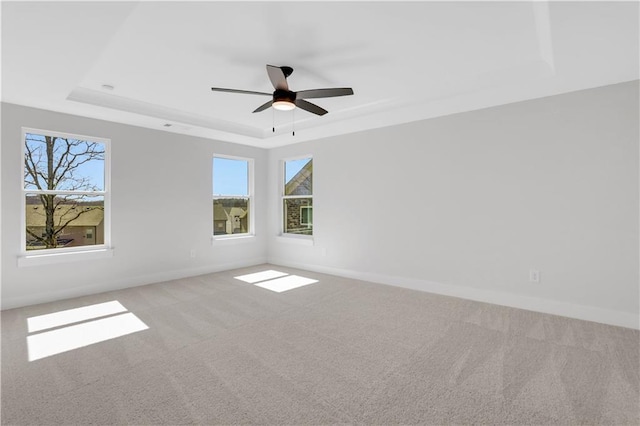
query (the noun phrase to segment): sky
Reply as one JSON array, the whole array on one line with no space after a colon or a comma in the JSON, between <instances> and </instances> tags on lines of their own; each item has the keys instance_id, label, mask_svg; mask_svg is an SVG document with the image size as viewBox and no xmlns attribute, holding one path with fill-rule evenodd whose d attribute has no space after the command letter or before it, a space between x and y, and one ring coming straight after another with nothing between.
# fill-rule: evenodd
<instances>
[{"instance_id":1,"label":"sky","mask_svg":"<svg viewBox=\"0 0 640 426\"><path fill-rule=\"evenodd\" d=\"M291 160L285 162L285 183L287 183L312 159L308 158L303 158L305 159Z\"/></svg>"},{"instance_id":2,"label":"sky","mask_svg":"<svg viewBox=\"0 0 640 426\"><path fill-rule=\"evenodd\" d=\"M213 160L213 193L217 195L235 195L244 196L248 195L248 162L244 160L239 160L215 157ZM91 183L96 186L99 190L104 190L104 161L100 160L94 160L81 165L76 171L77 176L88 177ZM286 161L285 166L285 177L287 183L312 159L308 158ZM28 134L26 144L33 150L37 147L44 148L44 138L42 135ZM43 155L40 161L43 169L46 163L46 157ZM57 189L64 190L70 188L66 188L63 182ZM26 185L25 189L36 189L31 185Z\"/></svg>"},{"instance_id":3,"label":"sky","mask_svg":"<svg viewBox=\"0 0 640 426\"><path fill-rule=\"evenodd\" d=\"M248 162L243 160L238 160L214 157L213 162L213 191L214 195L248 195Z\"/></svg>"},{"instance_id":4,"label":"sky","mask_svg":"<svg viewBox=\"0 0 640 426\"><path fill-rule=\"evenodd\" d=\"M91 185L96 187L99 191L104 190L104 160L94 159L83 164L78 167L75 172L75 176L88 178ZM44 171L46 168L46 155L44 155L44 136L40 135L27 133L25 142L30 148L33 153L39 147L43 155L38 162L38 168ZM61 148L64 146L62 140L59 146L57 140L54 148L56 148L54 160L57 163L59 156L62 151ZM64 181L55 189L64 190L70 189ZM36 189L35 185L25 185L25 189ZM44 182L41 182L41 186L46 189ZM104 144L102 148L104 149Z\"/></svg>"},{"instance_id":5,"label":"sky","mask_svg":"<svg viewBox=\"0 0 640 426\"><path fill-rule=\"evenodd\" d=\"M247 185L248 179L248 165L247 161L214 157L213 162L213 191L214 195L248 195L248 189ZM301 170L311 159L306 157L305 159L287 161L285 165L285 177L287 182Z\"/></svg>"}]
</instances>

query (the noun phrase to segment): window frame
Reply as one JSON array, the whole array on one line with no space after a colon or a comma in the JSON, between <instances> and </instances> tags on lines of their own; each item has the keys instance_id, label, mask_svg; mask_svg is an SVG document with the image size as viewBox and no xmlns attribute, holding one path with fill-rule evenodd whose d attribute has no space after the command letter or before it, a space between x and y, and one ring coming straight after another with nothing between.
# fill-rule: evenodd
<instances>
[{"instance_id":1,"label":"window frame","mask_svg":"<svg viewBox=\"0 0 640 426\"><path fill-rule=\"evenodd\" d=\"M280 236L287 239L308 240L309 242L313 242L314 234L314 230L313 228L310 235L298 234L285 232L285 223L286 221L284 204L286 199L300 199L309 198L313 201L313 177L315 173L312 173L312 187L310 195L285 195L286 183L286 163L290 161L309 159L313 162L315 158L310 154L305 155L299 155L291 157L283 158L280 161L280 177L279 175L280 183L280 205L279 209L280 213L279 215L280 227Z\"/></svg>"},{"instance_id":2,"label":"window frame","mask_svg":"<svg viewBox=\"0 0 640 426\"><path fill-rule=\"evenodd\" d=\"M56 256L55 259L66 260L55 255L67 255L83 253L105 252L106 257L111 257L111 242L111 139L102 137L84 135L72 133L26 127L21 127L21 142L20 157L21 165L20 169L21 175L19 180L21 187L20 229L19 258L26 259L35 259L45 257ZM104 146L104 182L102 191L81 191L25 189L25 142L27 133L102 143ZM26 215L26 194L48 194L77 195L86 195L103 196L104 243L92 245L35 250L27 250ZM19 260L19 265L28 264ZM55 263L51 259L45 263Z\"/></svg>"},{"instance_id":3,"label":"window frame","mask_svg":"<svg viewBox=\"0 0 640 426\"><path fill-rule=\"evenodd\" d=\"M247 199L249 208L248 210L249 218L248 222L249 232L232 234L215 235L215 222L212 218L211 227L211 233L212 241L219 241L246 238L255 236L255 207L254 184L254 170L255 160L252 158L213 153L211 163L212 168L211 177L211 186L212 201L218 198L234 198ZM213 183L214 176L214 158L219 158L228 160L247 161L247 196L230 194L226 195L215 195ZM211 216L213 219L213 211ZM213 210L213 202L212 207Z\"/></svg>"}]
</instances>

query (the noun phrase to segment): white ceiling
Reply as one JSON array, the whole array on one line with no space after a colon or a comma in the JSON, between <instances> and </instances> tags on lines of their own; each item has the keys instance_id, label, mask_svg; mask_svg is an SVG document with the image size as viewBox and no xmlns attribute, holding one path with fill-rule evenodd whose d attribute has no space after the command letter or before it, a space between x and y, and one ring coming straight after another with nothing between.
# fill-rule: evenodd
<instances>
[{"instance_id":1,"label":"white ceiling","mask_svg":"<svg viewBox=\"0 0 640 426\"><path fill-rule=\"evenodd\" d=\"M2 2L2 101L157 129L268 148L303 141L632 80L639 79L638 2L366 2L112 2ZM294 113L269 110L253 114L254 109L269 99L260 96L211 92L211 86L266 92L273 91L264 65L292 66L295 71L288 79L292 91L329 87L353 87L354 96L311 100L330 112L322 118L297 109ZM111 91L101 88L104 84L115 86ZM291 134L294 119L296 135Z\"/></svg>"}]
</instances>

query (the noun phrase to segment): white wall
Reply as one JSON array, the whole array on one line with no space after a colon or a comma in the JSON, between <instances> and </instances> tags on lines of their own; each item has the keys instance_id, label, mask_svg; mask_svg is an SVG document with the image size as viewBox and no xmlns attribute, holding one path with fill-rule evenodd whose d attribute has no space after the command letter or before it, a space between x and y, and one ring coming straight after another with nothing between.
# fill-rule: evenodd
<instances>
[{"instance_id":1,"label":"white wall","mask_svg":"<svg viewBox=\"0 0 640 426\"><path fill-rule=\"evenodd\" d=\"M639 222L638 82L636 81L402 125L279 148L269 151L270 209L268 255L271 262L506 305L638 328L639 302ZM278 166L280 158L312 153L314 160L314 247L300 246L275 238L280 229ZM529 283L529 269L539 269L541 282Z\"/></svg>"},{"instance_id":2,"label":"white wall","mask_svg":"<svg viewBox=\"0 0 640 426\"><path fill-rule=\"evenodd\" d=\"M2 104L2 194L2 273L2 309L14 307L220 270L260 263L266 261L266 150L208 140L7 104ZM20 249L20 203L24 202L21 191L21 126L110 138L112 151L112 244L115 249L113 258L59 264L17 267L17 259ZM214 153L255 158L256 208L256 237L248 242L218 242L211 244L212 220L212 157ZM190 258L190 249L196 249L196 258Z\"/></svg>"},{"instance_id":3,"label":"white wall","mask_svg":"<svg viewBox=\"0 0 640 426\"><path fill-rule=\"evenodd\" d=\"M289 146L269 151L11 105L2 104L1 193L2 309L268 261L434 292L638 328L639 302L639 216L638 81ZM22 126L112 138L112 241L116 251L113 258L63 264L22 267L15 265L20 247L20 130ZM252 242L211 244L211 156L215 153L256 158L256 237ZM309 153L314 156L315 246L288 243L276 238L280 228L278 171L280 158ZM528 283L530 268L541 270L541 283ZM198 252L194 260L188 255L191 248Z\"/></svg>"}]
</instances>

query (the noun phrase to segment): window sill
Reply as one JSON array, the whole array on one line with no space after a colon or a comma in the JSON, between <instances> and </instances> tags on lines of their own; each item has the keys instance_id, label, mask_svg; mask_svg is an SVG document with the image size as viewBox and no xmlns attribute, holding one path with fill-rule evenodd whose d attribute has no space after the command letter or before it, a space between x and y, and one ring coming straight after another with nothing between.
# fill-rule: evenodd
<instances>
[{"instance_id":1,"label":"window sill","mask_svg":"<svg viewBox=\"0 0 640 426\"><path fill-rule=\"evenodd\" d=\"M17 258L17 266L22 267L42 265L47 265L72 262L109 258L113 257L114 248L104 248L105 249L79 251L58 253L34 254L22 255Z\"/></svg>"},{"instance_id":2,"label":"window sill","mask_svg":"<svg viewBox=\"0 0 640 426\"><path fill-rule=\"evenodd\" d=\"M255 235L251 234L241 235L217 236L212 237L212 245L215 245L219 243L229 244L238 243L248 243L255 242Z\"/></svg>"},{"instance_id":3,"label":"window sill","mask_svg":"<svg viewBox=\"0 0 640 426\"><path fill-rule=\"evenodd\" d=\"M314 241L312 236L304 236L283 234L276 237L277 242L289 243L308 246L314 246Z\"/></svg>"}]
</instances>

